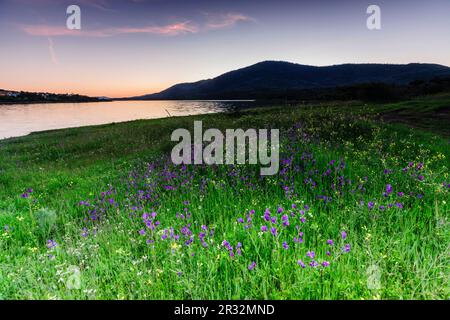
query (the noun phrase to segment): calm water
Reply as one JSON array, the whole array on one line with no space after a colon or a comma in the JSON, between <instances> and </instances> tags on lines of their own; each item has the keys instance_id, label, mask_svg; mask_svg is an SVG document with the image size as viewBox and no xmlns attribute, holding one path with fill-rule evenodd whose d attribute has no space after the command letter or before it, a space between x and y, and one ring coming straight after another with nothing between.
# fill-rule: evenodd
<instances>
[{"instance_id":1,"label":"calm water","mask_svg":"<svg viewBox=\"0 0 450 320\"><path fill-rule=\"evenodd\" d=\"M176 116L222 112L251 106L254 102L248 101L115 101L111 102L75 103L33 104L9 105L0 105L0 139L26 135L32 132L73 127L103 124L141 119L162 118L170 116Z\"/></svg>"}]
</instances>

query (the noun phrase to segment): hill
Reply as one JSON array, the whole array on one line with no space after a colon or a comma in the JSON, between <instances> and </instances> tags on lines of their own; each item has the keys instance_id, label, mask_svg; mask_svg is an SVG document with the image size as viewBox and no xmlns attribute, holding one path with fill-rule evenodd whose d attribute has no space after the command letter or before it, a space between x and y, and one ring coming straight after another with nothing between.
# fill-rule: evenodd
<instances>
[{"instance_id":1,"label":"hill","mask_svg":"<svg viewBox=\"0 0 450 320\"><path fill-rule=\"evenodd\" d=\"M320 67L277 61L265 61L244 68L225 73L215 78L191 83L181 83L155 94L150 94L133 98L138 99L160 100L165 99L171 100L192 99L253 99L276 98L296 98L318 93L327 88L335 88L350 87L365 84L382 84L392 86L405 86L418 81L426 82L438 78L450 78L450 68L442 65L417 63L405 64L346 64Z\"/></svg>"}]
</instances>

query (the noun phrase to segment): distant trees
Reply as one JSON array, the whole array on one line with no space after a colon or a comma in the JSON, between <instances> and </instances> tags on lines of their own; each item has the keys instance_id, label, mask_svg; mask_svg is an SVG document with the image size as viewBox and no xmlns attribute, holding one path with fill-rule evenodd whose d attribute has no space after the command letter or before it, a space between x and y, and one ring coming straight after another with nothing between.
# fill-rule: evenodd
<instances>
[{"instance_id":1,"label":"distant trees","mask_svg":"<svg viewBox=\"0 0 450 320\"><path fill-rule=\"evenodd\" d=\"M90 97L82 95L76 94L65 94L43 93L37 93L21 91L20 92L14 91L9 91L1 90L0 99L0 104L21 103L40 103L63 102L91 102L100 101L101 99L94 97Z\"/></svg>"},{"instance_id":2,"label":"distant trees","mask_svg":"<svg viewBox=\"0 0 450 320\"><path fill-rule=\"evenodd\" d=\"M267 90L264 92L252 92L251 95L255 96L259 99L264 100L282 100L321 101L340 100L344 101L355 100L370 102L381 102L398 101L424 95L446 92L450 92L450 78L434 78L428 81L422 80L415 80L406 85L399 85L384 83L366 83L329 88L304 89L300 90ZM235 93L235 100L239 93Z\"/></svg>"}]
</instances>

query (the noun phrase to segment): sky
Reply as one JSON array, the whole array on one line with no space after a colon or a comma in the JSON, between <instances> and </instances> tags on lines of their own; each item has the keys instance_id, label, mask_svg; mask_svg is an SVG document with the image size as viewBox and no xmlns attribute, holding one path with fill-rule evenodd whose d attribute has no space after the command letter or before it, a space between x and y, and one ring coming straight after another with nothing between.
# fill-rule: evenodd
<instances>
[{"instance_id":1,"label":"sky","mask_svg":"<svg viewBox=\"0 0 450 320\"><path fill-rule=\"evenodd\" d=\"M408 63L412 62L435 63L450 66L450 0L290 0L268 1L264 0L23 0L0 0L0 89L83 94L93 96L126 97L158 92L176 83L189 82L215 77L223 73L266 60L279 60L318 66L346 63ZM66 25L68 5L79 5L81 12L81 30L69 30ZM369 15L366 11L369 5L378 5L381 10L381 30L369 30L365 24Z\"/></svg>"}]
</instances>

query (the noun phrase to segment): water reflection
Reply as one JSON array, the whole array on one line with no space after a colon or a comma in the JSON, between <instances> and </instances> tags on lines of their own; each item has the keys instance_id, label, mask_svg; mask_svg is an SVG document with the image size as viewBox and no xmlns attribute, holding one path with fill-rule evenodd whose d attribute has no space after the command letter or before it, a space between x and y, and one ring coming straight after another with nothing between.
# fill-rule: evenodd
<instances>
[{"instance_id":1,"label":"water reflection","mask_svg":"<svg viewBox=\"0 0 450 320\"><path fill-rule=\"evenodd\" d=\"M0 105L0 139L26 135L32 132L56 129L121 122L141 119L162 118L170 116L178 116L230 111L238 109L252 107L255 102L249 101L114 101L112 102L80 103L29 104L13 105Z\"/></svg>"}]
</instances>

